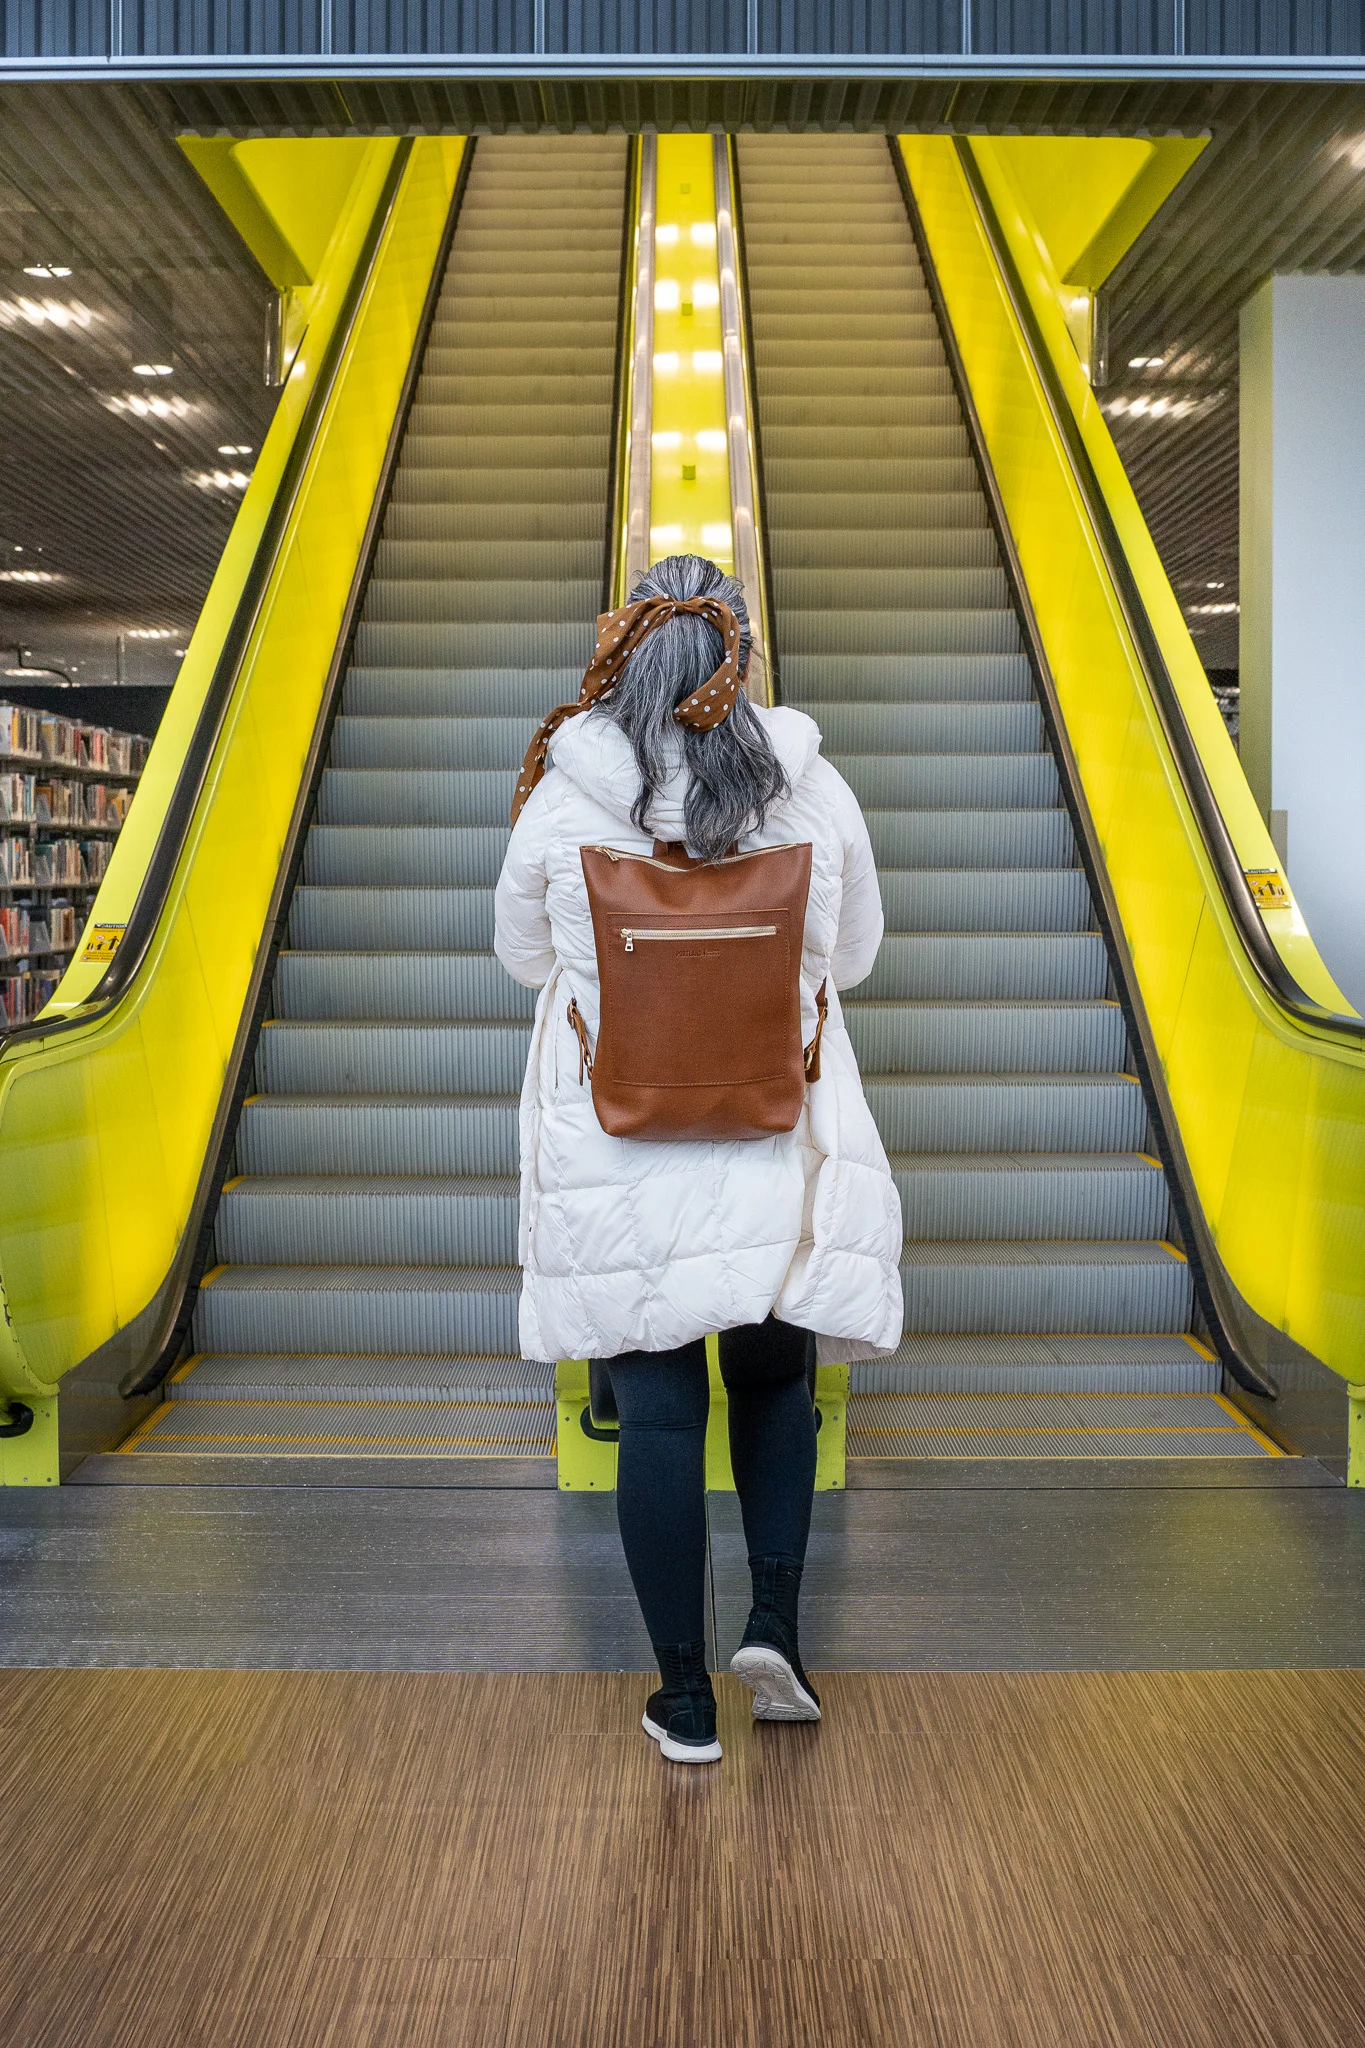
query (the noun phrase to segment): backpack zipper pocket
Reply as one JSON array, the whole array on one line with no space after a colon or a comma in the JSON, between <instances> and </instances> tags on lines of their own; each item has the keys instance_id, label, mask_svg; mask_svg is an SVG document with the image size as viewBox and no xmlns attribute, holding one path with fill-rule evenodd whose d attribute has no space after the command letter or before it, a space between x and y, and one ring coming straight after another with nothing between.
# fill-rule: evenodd
<instances>
[{"instance_id":1,"label":"backpack zipper pocket","mask_svg":"<svg viewBox=\"0 0 1365 2048\"><path fill-rule=\"evenodd\" d=\"M582 850L592 851L603 855L614 864L629 860L666 869L671 872L680 872L673 863L657 860L652 856L591 843ZM805 842L782 842L775 846L756 848L747 853L726 856L710 865L716 867L749 860L761 853L789 850Z\"/></svg>"},{"instance_id":2,"label":"backpack zipper pocket","mask_svg":"<svg viewBox=\"0 0 1365 2048\"><path fill-rule=\"evenodd\" d=\"M636 941L692 941L757 939L777 936L777 927L773 925L739 927L713 927L682 929L666 929L620 928L627 953L632 952Z\"/></svg>"}]
</instances>

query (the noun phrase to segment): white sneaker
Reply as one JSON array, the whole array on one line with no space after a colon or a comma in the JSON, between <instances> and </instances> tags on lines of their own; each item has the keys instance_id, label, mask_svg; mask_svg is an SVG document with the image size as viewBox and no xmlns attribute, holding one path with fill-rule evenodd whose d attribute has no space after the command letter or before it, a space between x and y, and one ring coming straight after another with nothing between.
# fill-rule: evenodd
<instances>
[{"instance_id":1,"label":"white sneaker","mask_svg":"<svg viewBox=\"0 0 1365 2048\"><path fill-rule=\"evenodd\" d=\"M654 1721L647 1709L642 1719L642 1726L647 1735L658 1744L662 1755L668 1760L685 1764L705 1764L721 1760L723 1753L719 1739L713 1736L708 1740L686 1741L672 1735L665 1727Z\"/></svg>"},{"instance_id":2,"label":"white sneaker","mask_svg":"<svg viewBox=\"0 0 1365 2048\"><path fill-rule=\"evenodd\" d=\"M753 1691L752 1715L757 1720L788 1722L818 1722L822 1717L818 1699L804 1680L804 1675L774 1646L754 1643L742 1646L731 1659L730 1670Z\"/></svg>"}]
</instances>

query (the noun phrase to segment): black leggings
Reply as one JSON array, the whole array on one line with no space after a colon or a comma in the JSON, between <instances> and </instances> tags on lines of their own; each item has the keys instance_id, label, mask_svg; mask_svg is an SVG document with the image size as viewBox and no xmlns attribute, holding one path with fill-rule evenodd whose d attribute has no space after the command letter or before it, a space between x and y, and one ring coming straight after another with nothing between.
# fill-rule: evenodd
<instances>
[{"instance_id":1,"label":"black leggings","mask_svg":"<svg viewBox=\"0 0 1365 2048\"><path fill-rule=\"evenodd\" d=\"M705 1444L709 1391L704 1339L673 1351L626 1353L606 1362L621 1423L616 1506L627 1563L652 1644L701 1643L705 1634ZM728 1394L730 1451L748 1553L802 1566L809 1532L816 1463L815 1416L807 1381L808 1333L770 1318L765 1323L724 1331L719 1338L720 1371Z\"/></svg>"}]
</instances>

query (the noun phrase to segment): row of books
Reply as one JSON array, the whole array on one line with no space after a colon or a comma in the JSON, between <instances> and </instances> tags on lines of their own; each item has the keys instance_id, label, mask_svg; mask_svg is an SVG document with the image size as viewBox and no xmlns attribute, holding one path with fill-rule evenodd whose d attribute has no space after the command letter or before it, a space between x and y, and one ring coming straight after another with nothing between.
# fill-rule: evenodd
<instances>
[{"instance_id":1,"label":"row of books","mask_svg":"<svg viewBox=\"0 0 1365 2048\"><path fill-rule=\"evenodd\" d=\"M0 904L0 961L17 956L41 956L74 951L87 914L70 903L55 901L46 905Z\"/></svg>"},{"instance_id":2,"label":"row of books","mask_svg":"<svg viewBox=\"0 0 1365 2048\"><path fill-rule=\"evenodd\" d=\"M48 966L36 967L24 963L0 964L0 1030L23 1023L37 1016L54 995L61 977L61 968Z\"/></svg>"},{"instance_id":3,"label":"row of books","mask_svg":"<svg viewBox=\"0 0 1365 2048\"><path fill-rule=\"evenodd\" d=\"M145 763L150 743L145 737L94 725L43 710L0 702L0 756L76 766L103 768L114 774L139 774Z\"/></svg>"},{"instance_id":4,"label":"row of books","mask_svg":"<svg viewBox=\"0 0 1365 2048\"><path fill-rule=\"evenodd\" d=\"M76 887L93 885L101 880L107 868L112 842L105 840L79 841L73 838L33 841L26 837L0 835L0 888L14 888L65 885Z\"/></svg>"},{"instance_id":5,"label":"row of books","mask_svg":"<svg viewBox=\"0 0 1365 2048\"><path fill-rule=\"evenodd\" d=\"M0 822L27 820L49 823L121 826L126 816L132 793L126 786L53 779L44 781L31 774L0 772Z\"/></svg>"}]
</instances>

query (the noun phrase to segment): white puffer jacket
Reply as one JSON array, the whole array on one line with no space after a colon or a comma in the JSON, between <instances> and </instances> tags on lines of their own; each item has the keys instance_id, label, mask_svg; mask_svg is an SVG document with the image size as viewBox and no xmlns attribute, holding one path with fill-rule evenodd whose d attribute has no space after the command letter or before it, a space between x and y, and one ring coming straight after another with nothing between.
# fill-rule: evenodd
<instances>
[{"instance_id":1,"label":"white puffer jacket","mask_svg":"<svg viewBox=\"0 0 1365 2048\"><path fill-rule=\"evenodd\" d=\"M521 1103L520 1332L523 1355L543 1361L675 1348L705 1333L777 1317L818 1333L822 1361L839 1362L895 1348L902 1326L900 1205L834 990L858 983L871 971L882 935L883 917L870 841L855 797L834 768L819 757L819 728L800 711L778 708L758 711L793 789L740 850L810 839L814 855L801 972L804 1043L814 1034L818 985L828 977L830 997L819 1079L793 1132L769 1139L715 1142L649 1142L608 1137L598 1122L566 1010L572 994L594 1043L600 1014L596 956L579 848L589 842L648 852L652 841L629 822L639 781L631 747L614 723L589 713L565 722L552 740L549 771L526 804L512 836L496 895L496 954L516 980L541 989ZM654 837L681 841L686 775L679 747L679 766L649 815Z\"/></svg>"}]
</instances>

